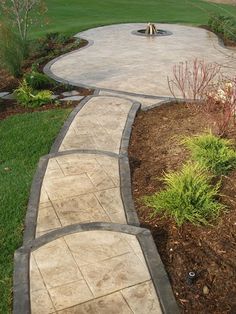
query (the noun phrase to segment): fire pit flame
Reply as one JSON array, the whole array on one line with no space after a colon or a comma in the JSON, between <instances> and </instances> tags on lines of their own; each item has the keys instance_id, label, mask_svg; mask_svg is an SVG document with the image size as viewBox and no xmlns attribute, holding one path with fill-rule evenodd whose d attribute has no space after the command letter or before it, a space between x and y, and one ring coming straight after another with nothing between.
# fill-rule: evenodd
<instances>
[{"instance_id":1,"label":"fire pit flame","mask_svg":"<svg viewBox=\"0 0 236 314\"><path fill-rule=\"evenodd\" d=\"M156 35L158 32L156 27L154 23L148 23L145 33L147 35Z\"/></svg>"}]
</instances>

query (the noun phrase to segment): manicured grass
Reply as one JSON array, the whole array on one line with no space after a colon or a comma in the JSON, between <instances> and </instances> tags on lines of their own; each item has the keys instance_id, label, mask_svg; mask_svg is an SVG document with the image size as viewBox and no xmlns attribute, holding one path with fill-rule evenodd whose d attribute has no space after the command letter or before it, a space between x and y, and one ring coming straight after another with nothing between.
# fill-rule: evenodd
<instances>
[{"instance_id":1,"label":"manicured grass","mask_svg":"<svg viewBox=\"0 0 236 314\"><path fill-rule=\"evenodd\" d=\"M49 152L51 145L59 130L70 111L69 109L55 109L55 110L18 115L10 117L0 122L0 314L6 314L11 312L11 301L12 297L11 293L12 285L13 257L14 251L22 245L22 238L23 226L32 178L34 174L39 158Z\"/></svg>"},{"instance_id":2,"label":"manicured grass","mask_svg":"<svg viewBox=\"0 0 236 314\"><path fill-rule=\"evenodd\" d=\"M46 0L48 10L49 24L41 28L38 27L33 30L33 36L36 37L48 32L54 32L56 31L64 33L73 34L82 30L101 25L126 22L159 22L182 23L197 25L206 24L211 13L216 12L228 15L236 16L236 6L210 3L202 0L114 0L66 0Z\"/></svg>"}]
</instances>

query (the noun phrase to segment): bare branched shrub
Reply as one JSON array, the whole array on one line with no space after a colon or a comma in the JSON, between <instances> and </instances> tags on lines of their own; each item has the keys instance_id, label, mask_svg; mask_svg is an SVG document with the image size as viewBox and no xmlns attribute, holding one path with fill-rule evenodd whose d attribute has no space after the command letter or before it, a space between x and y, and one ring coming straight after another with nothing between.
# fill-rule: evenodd
<instances>
[{"instance_id":1,"label":"bare branched shrub","mask_svg":"<svg viewBox=\"0 0 236 314\"><path fill-rule=\"evenodd\" d=\"M236 126L236 78L231 80L227 79L228 80L224 79L218 82L218 84L214 85L206 91L205 96L205 103L201 108L208 114L209 118L215 125L217 128L219 136L225 136L231 128Z\"/></svg>"},{"instance_id":2,"label":"bare branched shrub","mask_svg":"<svg viewBox=\"0 0 236 314\"><path fill-rule=\"evenodd\" d=\"M3 13L4 18L10 21L14 28L15 25L18 32L25 50L25 54L27 54L27 44L28 34L31 26L36 24L40 20L42 16L46 11L46 7L43 0L0 0L0 9Z\"/></svg>"},{"instance_id":3,"label":"bare branched shrub","mask_svg":"<svg viewBox=\"0 0 236 314\"><path fill-rule=\"evenodd\" d=\"M181 62L173 67L173 78L167 77L169 89L171 93L175 98L180 98L176 95L180 95L185 100L191 99L194 100L202 99L202 97L205 93L205 92L218 76L220 72L220 66L214 63L206 63L202 60L198 60L197 58L191 62L187 61Z\"/></svg>"}]
</instances>

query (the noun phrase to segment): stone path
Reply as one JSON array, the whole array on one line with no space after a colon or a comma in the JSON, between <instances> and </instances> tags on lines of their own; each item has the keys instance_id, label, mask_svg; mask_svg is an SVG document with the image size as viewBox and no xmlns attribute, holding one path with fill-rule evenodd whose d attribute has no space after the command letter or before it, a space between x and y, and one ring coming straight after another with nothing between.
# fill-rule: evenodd
<instances>
[{"instance_id":1,"label":"stone path","mask_svg":"<svg viewBox=\"0 0 236 314\"><path fill-rule=\"evenodd\" d=\"M47 314L52 313L75 314L138 314L148 313L152 314L165 313L175 314L179 312L169 281L149 230L139 227L139 223L132 199L129 163L127 152L132 125L136 114L141 105L144 110L170 100L166 81L166 77L176 62L199 57L222 64L229 75L235 68L235 59L231 58L233 53L219 46L217 39L213 34L201 29L177 25L160 25L160 27L172 31L174 36L155 38L148 38L132 35L132 30L143 28L144 24L125 24L97 28L77 35L94 41L93 45L61 57L51 62L45 69L48 74L60 81L66 80L76 85L90 85L96 88L95 95L88 97L79 104L71 114L55 141L50 154L41 158L32 186L25 224L24 244L15 254L14 291L14 314ZM66 97L77 97L72 93Z\"/></svg>"}]
</instances>

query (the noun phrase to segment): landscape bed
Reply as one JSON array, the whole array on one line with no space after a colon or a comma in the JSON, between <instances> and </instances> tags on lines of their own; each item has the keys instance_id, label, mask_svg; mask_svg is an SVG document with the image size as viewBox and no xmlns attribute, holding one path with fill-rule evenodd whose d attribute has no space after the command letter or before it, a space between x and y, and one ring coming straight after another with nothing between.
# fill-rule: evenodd
<instances>
[{"instance_id":1,"label":"landscape bed","mask_svg":"<svg viewBox=\"0 0 236 314\"><path fill-rule=\"evenodd\" d=\"M169 276L176 299L183 313L236 313L236 255L235 248L236 238L235 234L236 218L236 183L236 171L231 171L228 175L222 176L222 184L220 190L220 202L228 206L228 210L222 213L217 221L211 225L205 226L197 226L186 222L180 227L171 219L159 214L155 217L150 216L152 209L144 205L143 197L158 192L164 188L163 177L163 172L178 171L189 157L189 153L180 142L184 136L190 136L209 131L209 121L207 116L201 112L196 111L191 105L181 104L165 104L148 111L140 111L137 116L133 127L129 150L129 154L132 178L132 192L141 225L151 230L163 262ZM191 285L188 281L188 274L191 270L197 274L197 280ZM228 137L234 140L236 136L236 130L229 133Z\"/></svg>"}]
</instances>

